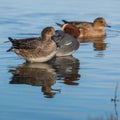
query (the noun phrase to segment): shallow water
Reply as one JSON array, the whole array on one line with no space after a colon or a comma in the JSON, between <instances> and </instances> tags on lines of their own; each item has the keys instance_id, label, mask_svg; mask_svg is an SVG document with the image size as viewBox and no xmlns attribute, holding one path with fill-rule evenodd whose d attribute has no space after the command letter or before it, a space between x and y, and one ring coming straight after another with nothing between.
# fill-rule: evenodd
<instances>
[{"instance_id":1,"label":"shallow water","mask_svg":"<svg viewBox=\"0 0 120 120\"><path fill-rule=\"evenodd\" d=\"M42 1L38 0L34 1L30 0L23 1L15 0L10 1L8 0L1 0L0 3L0 120L39 120L37 119L46 120L56 119L59 120L86 120L90 119L92 120L101 118L106 119L112 116L118 120L120 117L120 56L119 52L120 50L120 8L119 10L120 0L109 0L103 1L93 0L89 3L87 0L81 1L77 0L65 1L61 0L61 1L50 0ZM104 17L107 20L108 24L112 26L111 28L106 28L107 33L107 37L103 39L99 39L82 41L79 49L73 55L73 57L67 57L57 58L48 63L30 64L26 64L24 60L20 59L16 54L5 52L9 48L11 44L9 42L5 43L3 42L8 41L7 37L21 38L38 36L43 28L47 26L54 26L56 30L60 28L54 23L58 22L62 24L61 19L72 20L82 20L91 21L100 16ZM117 95L117 101L112 101L115 96L115 88ZM117 84L118 85L117 90L116 88Z\"/></svg>"}]
</instances>

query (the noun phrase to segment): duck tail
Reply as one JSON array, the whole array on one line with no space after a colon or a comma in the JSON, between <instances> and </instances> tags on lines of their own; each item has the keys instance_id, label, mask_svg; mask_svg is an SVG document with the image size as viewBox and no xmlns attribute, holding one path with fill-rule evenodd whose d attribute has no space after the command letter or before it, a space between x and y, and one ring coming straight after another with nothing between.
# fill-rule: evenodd
<instances>
[{"instance_id":1,"label":"duck tail","mask_svg":"<svg viewBox=\"0 0 120 120\"><path fill-rule=\"evenodd\" d=\"M8 37L9 41L13 43L14 41L14 39L10 37ZM11 48L6 51L7 52L13 51L13 45ZM7 40L7 42L8 42L8 41Z\"/></svg>"},{"instance_id":2,"label":"duck tail","mask_svg":"<svg viewBox=\"0 0 120 120\"><path fill-rule=\"evenodd\" d=\"M61 20L66 24L66 23L70 23L69 22L65 20Z\"/></svg>"},{"instance_id":3,"label":"duck tail","mask_svg":"<svg viewBox=\"0 0 120 120\"><path fill-rule=\"evenodd\" d=\"M55 23L60 27L64 26L63 25L59 23Z\"/></svg>"},{"instance_id":4,"label":"duck tail","mask_svg":"<svg viewBox=\"0 0 120 120\"><path fill-rule=\"evenodd\" d=\"M8 37L9 41L13 43L14 39L10 37Z\"/></svg>"},{"instance_id":5,"label":"duck tail","mask_svg":"<svg viewBox=\"0 0 120 120\"><path fill-rule=\"evenodd\" d=\"M9 52L13 50L13 47L12 47L5 52Z\"/></svg>"},{"instance_id":6,"label":"duck tail","mask_svg":"<svg viewBox=\"0 0 120 120\"><path fill-rule=\"evenodd\" d=\"M14 40L10 37L7 38L10 40L3 42L5 43L12 42Z\"/></svg>"}]
</instances>

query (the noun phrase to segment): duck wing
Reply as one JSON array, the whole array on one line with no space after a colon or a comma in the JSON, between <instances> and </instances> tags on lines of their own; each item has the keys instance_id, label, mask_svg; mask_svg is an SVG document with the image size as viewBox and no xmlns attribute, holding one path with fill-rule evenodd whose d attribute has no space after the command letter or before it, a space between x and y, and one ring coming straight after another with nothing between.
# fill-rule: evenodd
<instances>
[{"instance_id":1,"label":"duck wing","mask_svg":"<svg viewBox=\"0 0 120 120\"><path fill-rule=\"evenodd\" d=\"M72 46L73 45L73 41L77 41L74 37L68 34L63 32L60 30L56 30L56 34L52 37L52 40L56 43L59 48L63 48L63 47L67 48L68 46Z\"/></svg>"},{"instance_id":2,"label":"duck wing","mask_svg":"<svg viewBox=\"0 0 120 120\"><path fill-rule=\"evenodd\" d=\"M66 24L67 23L72 24L78 26L78 25L91 24L92 26L93 23L92 22L82 21L71 21L61 20Z\"/></svg>"},{"instance_id":3,"label":"duck wing","mask_svg":"<svg viewBox=\"0 0 120 120\"><path fill-rule=\"evenodd\" d=\"M38 44L39 44L40 38L35 37L37 38L33 37L35 38L20 39L14 39L10 37L8 37L8 38L12 44L12 47L8 50L6 51L8 52L13 50L14 49L33 49L37 48Z\"/></svg>"},{"instance_id":4,"label":"duck wing","mask_svg":"<svg viewBox=\"0 0 120 120\"><path fill-rule=\"evenodd\" d=\"M74 24L75 25L83 23L80 21L72 21L62 20L65 24L69 23L70 24Z\"/></svg>"}]
</instances>

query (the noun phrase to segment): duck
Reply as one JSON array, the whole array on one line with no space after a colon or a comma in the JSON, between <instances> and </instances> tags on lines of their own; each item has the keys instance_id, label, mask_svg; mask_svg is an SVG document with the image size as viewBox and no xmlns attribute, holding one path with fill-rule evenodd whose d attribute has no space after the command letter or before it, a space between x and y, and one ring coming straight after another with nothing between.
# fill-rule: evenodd
<instances>
[{"instance_id":1,"label":"duck","mask_svg":"<svg viewBox=\"0 0 120 120\"><path fill-rule=\"evenodd\" d=\"M41 35L40 37L30 38L14 39L10 37L8 37L9 41L12 43L12 47L6 51L9 52L11 51L16 53L19 57L24 59L25 60L27 61L25 62L32 62L30 63L37 62L46 62L53 58L55 56L57 47L56 43L50 38L55 34L55 29L52 27L46 27L41 31Z\"/></svg>"},{"instance_id":2,"label":"duck","mask_svg":"<svg viewBox=\"0 0 120 120\"><path fill-rule=\"evenodd\" d=\"M56 56L67 56L72 55L77 49L78 51L78 49L80 45L80 43L77 39L77 37L78 37L80 33L79 34L79 29L74 25L70 24L66 24L62 26L62 30L57 30L55 31L55 35L52 36L52 38L55 42L57 46L57 49Z\"/></svg>"},{"instance_id":3,"label":"duck","mask_svg":"<svg viewBox=\"0 0 120 120\"><path fill-rule=\"evenodd\" d=\"M99 37L106 36L105 26L106 27L112 27L108 25L106 21L103 17L100 17L96 18L93 22L81 21L71 21L61 20L65 23L63 24L69 24L67 23L75 25L78 29L79 28L80 33L78 38L86 38L95 37ZM57 23L57 25L59 25L60 27L64 26Z\"/></svg>"}]
</instances>

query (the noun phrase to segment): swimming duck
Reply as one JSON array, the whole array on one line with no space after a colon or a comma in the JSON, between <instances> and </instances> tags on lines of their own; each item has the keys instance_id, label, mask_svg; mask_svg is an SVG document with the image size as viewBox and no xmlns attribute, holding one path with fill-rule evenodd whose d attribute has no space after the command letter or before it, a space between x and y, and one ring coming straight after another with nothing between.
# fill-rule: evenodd
<instances>
[{"instance_id":1,"label":"swimming duck","mask_svg":"<svg viewBox=\"0 0 120 120\"><path fill-rule=\"evenodd\" d=\"M51 41L51 37L55 34L55 31L53 27L47 27L43 29L41 33L41 37L36 38L32 38L18 39L8 38L12 44L12 47L8 50L7 51L7 52L11 51L15 52L18 56L24 59L28 62L46 62L51 59L51 58L55 56L56 52L56 48L57 48L56 44L52 39Z\"/></svg>"},{"instance_id":2,"label":"swimming duck","mask_svg":"<svg viewBox=\"0 0 120 120\"><path fill-rule=\"evenodd\" d=\"M72 24L78 27L80 32L79 38L84 38L93 37L97 37L106 36L106 32L104 28L105 27L110 27L106 22L104 18L100 17L97 18L92 22L76 21L71 21L61 20L66 24L67 23ZM62 28L62 25L61 26Z\"/></svg>"},{"instance_id":3,"label":"swimming duck","mask_svg":"<svg viewBox=\"0 0 120 120\"><path fill-rule=\"evenodd\" d=\"M80 33L79 34L79 29L74 25L70 24L66 24L62 26L62 30L56 30L55 34L52 38L56 43L58 47L56 54L56 56L66 56L71 55L78 49L80 44L78 40L77 41L77 37L78 37Z\"/></svg>"}]
</instances>

